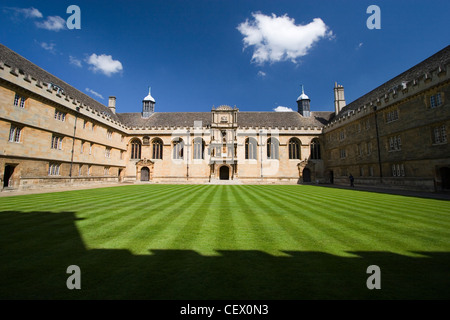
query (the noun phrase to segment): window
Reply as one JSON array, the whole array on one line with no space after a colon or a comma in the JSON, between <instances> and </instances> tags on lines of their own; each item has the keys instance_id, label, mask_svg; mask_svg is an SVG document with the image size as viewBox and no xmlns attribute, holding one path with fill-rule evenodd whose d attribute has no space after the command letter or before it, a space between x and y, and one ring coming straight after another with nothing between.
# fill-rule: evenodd
<instances>
[{"instance_id":1,"label":"window","mask_svg":"<svg viewBox=\"0 0 450 320\"><path fill-rule=\"evenodd\" d=\"M51 148L54 149L60 150L62 149L62 145L63 137L55 135L53 135L52 138L51 144Z\"/></svg>"},{"instance_id":2,"label":"window","mask_svg":"<svg viewBox=\"0 0 450 320\"><path fill-rule=\"evenodd\" d=\"M81 141L80 154L83 154L84 148L84 146L85 142L83 141Z\"/></svg>"},{"instance_id":3,"label":"window","mask_svg":"<svg viewBox=\"0 0 450 320\"><path fill-rule=\"evenodd\" d=\"M374 175L374 170L373 166L370 166L369 169L369 176L373 177Z\"/></svg>"},{"instance_id":4,"label":"window","mask_svg":"<svg viewBox=\"0 0 450 320\"><path fill-rule=\"evenodd\" d=\"M9 142L13 142L20 143L21 134L22 130L22 128L12 124L11 125L9 137Z\"/></svg>"},{"instance_id":5,"label":"window","mask_svg":"<svg viewBox=\"0 0 450 320\"><path fill-rule=\"evenodd\" d=\"M66 117L66 113L60 111L56 109L55 108L55 113L54 118L60 121L63 121L64 122Z\"/></svg>"},{"instance_id":6,"label":"window","mask_svg":"<svg viewBox=\"0 0 450 320\"><path fill-rule=\"evenodd\" d=\"M313 139L311 143L311 159L313 159L317 160L321 159L321 155L320 144L318 139Z\"/></svg>"},{"instance_id":7,"label":"window","mask_svg":"<svg viewBox=\"0 0 450 320\"><path fill-rule=\"evenodd\" d=\"M440 106L442 104L441 93L439 93L430 97L430 104L431 108L434 108Z\"/></svg>"},{"instance_id":8,"label":"window","mask_svg":"<svg viewBox=\"0 0 450 320\"><path fill-rule=\"evenodd\" d=\"M204 159L204 156L205 144L202 138L195 138L194 141L194 159Z\"/></svg>"},{"instance_id":9,"label":"window","mask_svg":"<svg viewBox=\"0 0 450 320\"><path fill-rule=\"evenodd\" d=\"M121 151L120 154L120 160L123 160L124 151Z\"/></svg>"},{"instance_id":10,"label":"window","mask_svg":"<svg viewBox=\"0 0 450 320\"><path fill-rule=\"evenodd\" d=\"M152 158L155 159L163 159L163 143L161 139L157 138L155 138L152 143Z\"/></svg>"},{"instance_id":11,"label":"window","mask_svg":"<svg viewBox=\"0 0 450 320\"><path fill-rule=\"evenodd\" d=\"M94 131L95 129L95 125L93 122L91 129L91 131Z\"/></svg>"},{"instance_id":12,"label":"window","mask_svg":"<svg viewBox=\"0 0 450 320\"><path fill-rule=\"evenodd\" d=\"M82 175L82 171L83 165L79 165L78 176L81 176Z\"/></svg>"},{"instance_id":13,"label":"window","mask_svg":"<svg viewBox=\"0 0 450 320\"><path fill-rule=\"evenodd\" d=\"M83 129L85 129L87 124L87 122L88 121L84 120L83 125Z\"/></svg>"},{"instance_id":14,"label":"window","mask_svg":"<svg viewBox=\"0 0 450 320\"><path fill-rule=\"evenodd\" d=\"M395 177L404 177L405 175L404 165L402 164L393 164L392 167L392 176Z\"/></svg>"},{"instance_id":15,"label":"window","mask_svg":"<svg viewBox=\"0 0 450 320\"><path fill-rule=\"evenodd\" d=\"M60 164L52 163L49 164L49 168L48 175L50 175L55 176L60 175Z\"/></svg>"},{"instance_id":16,"label":"window","mask_svg":"<svg viewBox=\"0 0 450 320\"><path fill-rule=\"evenodd\" d=\"M364 123L365 130L369 130L370 128L370 121L368 118Z\"/></svg>"},{"instance_id":17,"label":"window","mask_svg":"<svg viewBox=\"0 0 450 320\"><path fill-rule=\"evenodd\" d=\"M108 130L107 131L107 139L111 140L112 138L112 131Z\"/></svg>"},{"instance_id":18,"label":"window","mask_svg":"<svg viewBox=\"0 0 450 320\"><path fill-rule=\"evenodd\" d=\"M339 137L340 141L344 140L345 138L345 133L343 129L341 132L340 130Z\"/></svg>"},{"instance_id":19,"label":"window","mask_svg":"<svg viewBox=\"0 0 450 320\"><path fill-rule=\"evenodd\" d=\"M289 159L300 159L300 141L296 138L291 138L289 141Z\"/></svg>"},{"instance_id":20,"label":"window","mask_svg":"<svg viewBox=\"0 0 450 320\"><path fill-rule=\"evenodd\" d=\"M90 176L92 172L92 165L88 165L88 170L87 175Z\"/></svg>"},{"instance_id":21,"label":"window","mask_svg":"<svg viewBox=\"0 0 450 320\"><path fill-rule=\"evenodd\" d=\"M342 159L346 158L346 150L344 149L340 149L340 158Z\"/></svg>"},{"instance_id":22,"label":"window","mask_svg":"<svg viewBox=\"0 0 450 320\"><path fill-rule=\"evenodd\" d=\"M372 152L372 144L371 142L367 142L367 155L370 155Z\"/></svg>"},{"instance_id":23,"label":"window","mask_svg":"<svg viewBox=\"0 0 450 320\"><path fill-rule=\"evenodd\" d=\"M184 157L184 141L180 138L176 138L173 143L173 159L183 159Z\"/></svg>"},{"instance_id":24,"label":"window","mask_svg":"<svg viewBox=\"0 0 450 320\"><path fill-rule=\"evenodd\" d=\"M433 128L433 144L442 144L447 143L446 125L441 125Z\"/></svg>"},{"instance_id":25,"label":"window","mask_svg":"<svg viewBox=\"0 0 450 320\"><path fill-rule=\"evenodd\" d=\"M110 167L104 167L104 173L105 177L107 175L109 175Z\"/></svg>"},{"instance_id":26,"label":"window","mask_svg":"<svg viewBox=\"0 0 450 320\"><path fill-rule=\"evenodd\" d=\"M111 156L111 149L110 147L106 147L105 152L105 156L106 158L110 158Z\"/></svg>"},{"instance_id":27,"label":"window","mask_svg":"<svg viewBox=\"0 0 450 320\"><path fill-rule=\"evenodd\" d=\"M389 151L397 151L401 150L401 140L400 136L394 136L389 138Z\"/></svg>"},{"instance_id":28,"label":"window","mask_svg":"<svg viewBox=\"0 0 450 320\"><path fill-rule=\"evenodd\" d=\"M278 159L279 157L279 141L275 138L269 138L267 142L267 158L270 159Z\"/></svg>"},{"instance_id":29,"label":"window","mask_svg":"<svg viewBox=\"0 0 450 320\"><path fill-rule=\"evenodd\" d=\"M245 159L248 160L256 160L257 158L257 141L253 138L247 138L245 142Z\"/></svg>"},{"instance_id":30,"label":"window","mask_svg":"<svg viewBox=\"0 0 450 320\"><path fill-rule=\"evenodd\" d=\"M360 167L360 175L361 177L364 176L364 168L362 167Z\"/></svg>"},{"instance_id":31,"label":"window","mask_svg":"<svg viewBox=\"0 0 450 320\"><path fill-rule=\"evenodd\" d=\"M141 143L139 139L133 139L131 142L131 159L140 159L141 157Z\"/></svg>"},{"instance_id":32,"label":"window","mask_svg":"<svg viewBox=\"0 0 450 320\"><path fill-rule=\"evenodd\" d=\"M398 109L393 109L393 110L386 112L386 123L389 123L395 121L399 119L399 114Z\"/></svg>"},{"instance_id":33,"label":"window","mask_svg":"<svg viewBox=\"0 0 450 320\"><path fill-rule=\"evenodd\" d=\"M89 156L90 154L91 156L92 152L93 143L90 143L89 150Z\"/></svg>"},{"instance_id":34,"label":"window","mask_svg":"<svg viewBox=\"0 0 450 320\"><path fill-rule=\"evenodd\" d=\"M357 155L361 157L363 155L362 148L361 144L358 144L357 147Z\"/></svg>"},{"instance_id":35,"label":"window","mask_svg":"<svg viewBox=\"0 0 450 320\"><path fill-rule=\"evenodd\" d=\"M16 93L15 96L14 101L14 105L23 108L25 107L25 104L26 98L23 97Z\"/></svg>"},{"instance_id":36,"label":"window","mask_svg":"<svg viewBox=\"0 0 450 320\"><path fill-rule=\"evenodd\" d=\"M123 142L124 138L123 134L122 136L121 134L121 142Z\"/></svg>"}]
</instances>

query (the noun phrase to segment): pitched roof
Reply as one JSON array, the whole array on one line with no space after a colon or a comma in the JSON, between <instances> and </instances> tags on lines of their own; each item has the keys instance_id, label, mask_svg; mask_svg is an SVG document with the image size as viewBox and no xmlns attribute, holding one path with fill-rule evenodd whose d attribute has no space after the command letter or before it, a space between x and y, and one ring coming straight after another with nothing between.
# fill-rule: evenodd
<instances>
[{"instance_id":1,"label":"pitched roof","mask_svg":"<svg viewBox=\"0 0 450 320\"><path fill-rule=\"evenodd\" d=\"M237 112L237 118L238 126L241 127L300 127L315 126L320 127L327 124L333 112L311 112L311 117L304 117L296 112ZM117 115L122 123L130 127L192 127L195 121L201 121L203 126L211 126L212 112L171 112L163 113L157 112L152 114L149 118L142 118L141 113L118 113Z\"/></svg>"},{"instance_id":2,"label":"pitched roof","mask_svg":"<svg viewBox=\"0 0 450 320\"><path fill-rule=\"evenodd\" d=\"M30 75L33 78L46 83L52 83L63 89L66 95L75 99L101 113L104 112L109 115L113 119L117 121L118 119L116 115L111 112L109 108L87 95L46 71L39 67L20 55L0 43L0 60L6 65L19 69L19 72Z\"/></svg>"},{"instance_id":3,"label":"pitched roof","mask_svg":"<svg viewBox=\"0 0 450 320\"><path fill-rule=\"evenodd\" d=\"M441 66L442 67L450 63L450 45L404 72L388 81L352 102L343 108L337 117L338 118L348 113L348 111L355 110L389 93L403 83L408 83L421 77L425 74L434 70Z\"/></svg>"}]
</instances>

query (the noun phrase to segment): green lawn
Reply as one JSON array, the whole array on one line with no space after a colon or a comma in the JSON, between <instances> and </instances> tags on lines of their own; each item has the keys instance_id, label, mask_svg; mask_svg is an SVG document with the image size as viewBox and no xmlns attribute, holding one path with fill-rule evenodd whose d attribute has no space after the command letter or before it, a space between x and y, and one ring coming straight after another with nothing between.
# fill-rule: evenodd
<instances>
[{"instance_id":1,"label":"green lawn","mask_svg":"<svg viewBox=\"0 0 450 320\"><path fill-rule=\"evenodd\" d=\"M255 186L233 185L133 185L127 186L0 198L0 299L7 299L256 299L450 299L450 201L445 201L313 186L287 185ZM68 265L78 265L81 269L81 290L68 290L66 285ZM381 290L368 290L366 268L375 264L381 268Z\"/></svg>"}]
</instances>

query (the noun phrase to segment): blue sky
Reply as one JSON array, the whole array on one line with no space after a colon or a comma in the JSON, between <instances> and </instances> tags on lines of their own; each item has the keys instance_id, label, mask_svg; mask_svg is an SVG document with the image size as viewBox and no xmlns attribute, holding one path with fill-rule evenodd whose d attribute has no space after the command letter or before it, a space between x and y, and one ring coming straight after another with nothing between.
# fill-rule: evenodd
<instances>
[{"instance_id":1,"label":"blue sky","mask_svg":"<svg viewBox=\"0 0 450 320\"><path fill-rule=\"evenodd\" d=\"M306 94L311 98L311 111L334 111L333 85L337 82L345 87L347 104L450 44L450 0L417 1L413 0L380 1L346 0L315 1L263 0L252 1L218 0L146 1L15 1L2 0L0 7L0 42L80 90L107 105L109 96L117 96L117 112L140 112L142 100L148 93L148 86L152 86L152 95L156 100L156 111L163 112L189 111L209 111L212 106L227 105L236 106L242 111L271 111L279 105L296 109L296 100L301 92L300 85L304 85ZM81 10L81 30L70 30L65 26L67 6L78 5ZM381 29L369 30L365 23L370 16L366 11L371 4L378 5L381 10Z\"/></svg>"}]
</instances>

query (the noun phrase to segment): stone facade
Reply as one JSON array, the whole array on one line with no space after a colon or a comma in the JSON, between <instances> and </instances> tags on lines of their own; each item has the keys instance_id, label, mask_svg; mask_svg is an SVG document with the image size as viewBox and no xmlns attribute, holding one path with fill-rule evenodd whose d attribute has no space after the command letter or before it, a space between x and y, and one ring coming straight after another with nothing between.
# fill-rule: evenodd
<instances>
[{"instance_id":1,"label":"stone facade","mask_svg":"<svg viewBox=\"0 0 450 320\"><path fill-rule=\"evenodd\" d=\"M246 112L230 106L220 106L208 112L189 112L167 113L155 112L155 99L149 94L143 100L142 113L120 113L114 97L110 97L108 106L104 106L0 44L0 181L3 189L23 189L96 183L151 181L155 183L213 183L219 180L232 180L236 183L324 183L347 184L349 175L354 175L356 185L375 185L432 191L450 188L450 148L447 137L450 119L449 47L348 105L345 104L343 86L335 84L335 112L309 112L310 99L303 92L297 101L299 112Z\"/></svg>"}]
</instances>

